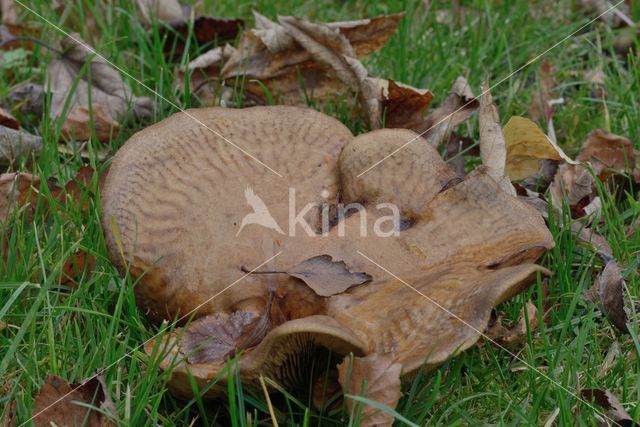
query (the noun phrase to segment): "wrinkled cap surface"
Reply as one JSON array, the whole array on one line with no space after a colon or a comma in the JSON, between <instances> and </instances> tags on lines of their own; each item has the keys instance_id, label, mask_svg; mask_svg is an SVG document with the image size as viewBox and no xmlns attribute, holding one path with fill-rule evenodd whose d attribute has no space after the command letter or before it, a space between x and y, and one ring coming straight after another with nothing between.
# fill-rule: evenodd
<instances>
[{"instance_id":1,"label":"wrinkled cap surface","mask_svg":"<svg viewBox=\"0 0 640 427\"><path fill-rule=\"evenodd\" d=\"M197 308L196 317L215 316L217 320L241 310L263 314L271 295L279 317L256 345L239 354L240 375L250 383L262 374L291 385L314 356L314 348L327 348L339 354L391 353L409 374L425 363L432 367L474 344L486 326L492 308L524 289L539 274L548 273L533 262L554 243L538 211L502 191L481 168L463 178L454 173L427 142L409 130L385 129L354 137L339 121L320 113L302 108L278 106L238 110L217 108L188 111L216 134L180 112L134 135L115 156L102 196L105 236L114 262L141 278L135 289L138 305L156 319L176 319ZM250 269L287 272L305 260L326 254L352 271L367 273L372 279L331 296L320 297L300 279L287 274L246 274ZM191 363L181 356L179 345L172 348L162 366L169 367L172 355L179 358L173 374L174 392L191 395L187 368L202 385L222 370L224 363ZM357 202L363 209L343 218L332 217L327 235L308 234L300 223L289 224L300 213L312 232L321 232L323 207ZM395 232L387 218L392 208L380 208L381 203L397 207L401 220ZM246 218L262 209L265 205L272 219L259 225ZM180 344L176 334L161 341ZM393 151L394 155L361 174ZM387 233L372 232L382 223ZM246 153L268 165L271 171Z\"/></svg>"}]
</instances>

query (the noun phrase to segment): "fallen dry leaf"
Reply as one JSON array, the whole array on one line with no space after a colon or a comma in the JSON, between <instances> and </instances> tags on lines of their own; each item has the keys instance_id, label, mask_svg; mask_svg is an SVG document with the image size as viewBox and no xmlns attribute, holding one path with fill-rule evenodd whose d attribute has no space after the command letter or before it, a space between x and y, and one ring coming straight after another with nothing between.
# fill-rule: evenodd
<instances>
[{"instance_id":1,"label":"fallen dry leaf","mask_svg":"<svg viewBox=\"0 0 640 427\"><path fill-rule=\"evenodd\" d=\"M490 92L488 83L484 82L482 89L482 95L480 98L479 115L480 139L480 156L489 176L505 191L509 194L514 195L516 194L515 190L509 180L505 175L507 152L505 140L499 121L499 116Z\"/></svg>"},{"instance_id":2,"label":"fallen dry leaf","mask_svg":"<svg viewBox=\"0 0 640 427\"><path fill-rule=\"evenodd\" d=\"M27 173L7 173L0 175L0 225L4 224L15 208L20 209L30 202L35 193L31 187L39 183L39 178Z\"/></svg>"},{"instance_id":3,"label":"fallen dry leaf","mask_svg":"<svg viewBox=\"0 0 640 427\"><path fill-rule=\"evenodd\" d=\"M259 314L239 310L228 316L220 314L205 316L194 321L185 329L179 343L181 352L187 356L190 363L223 363L239 349L238 342L243 334L248 330L254 328Z\"/></svg>"},{"instance_id":4,"label":"fallen dry leaf","mask_svg":"<svg viewBox=\"0 0 640 427\"><path fill-rule=\"evenodd\" d=\"M454 83L447 98L442 105L428 115L422 128L413 129L423 135L432 146L438 147L456 127L467 120L479 107L479 102L475 97L465 77L459 76Z\"/></svg>"},{"instance_id":5,"label":"fallen dry leaf","mask_svg":"<svg viewBox=\"0 0 640 427\"><path fill-rule=\"evenodd\" d=\"M628 332L627 324L628 318L625 310L624 297L624 293L626 285L621 273L621 269L616 260L610 260L605 266L597 281L598 293L603 310L606 316L617 329L624 333Z\"/></svg>"},{"instance_id":6,"label":"fallen dry leaf","mask_svg":"<svg viewBox=\"0 0 640 427\"><path fill-rule=\"evenodd\" d=\"M113 119L109 110L106 106L94 102L90 108L84 105L76 105L67 116L61 130L61 135L65 138L74 138L78 141L86 141L91 139L94 131L98 141L107 143L111 138L117 135L119 128L119 123Z\"/></svg>"},{"instance_id":7,"label":"fallen dry leaf","mask_svg":"<svg viewBox=\"0 0 640 427\"><path fill-rule=\"evenodd\" d=\"M42 148L42 138L32 134L23 130L17 130L4 126L0 126L0 165L6 166L12 164L20 157L39 153Z\"/></svg>"},{"instance_id":8,"label":"fallen dry leaf","mask_svg":"<svg viewBox=\"0 0 640 427\"><path fill-rule=\"evenodd\" d=\"M356 357L352 359L347 355L338 366L339 381L345 395L363 396L368 399L379 403L393 409L395 408L401 396L401 384L400 379L401 365L393 362L393 356L373 353L365 357ZM378 409L356 401L346 396L346 403L349 414L353 414L359 406L361 409L360 426L391 426L393 422L392 416Z\"/></svg>"},{"instance_id":9,"label":"fallen dry leaf","mask_svg":"<svg viewBox=\"0 0 640 427\"><path fill-rule=\"evenodd\" d=\"M236 50L221 71L222 78L232 83L236 78L245 77L245 94L249 101L263 105L267 103L268 97L264 90L265 86L277 104L306 105L311 101L324 103L342 97L353 98L353 91L359 91L359 98L368 119L376 128L380 124L380 92L375 82L369 79L366 71L356 58L370 53L384 45L394 31L403 14L381 16L366 20L330 23L313 23L292 17L279 18L280 23L276 23L256 13L256 29L244 32ZM251 82L255 79L262 83Z\"/></svg>"},{"instance_id":10,"label":"fallen dry leaf","mask_svg":"<svg viewBox=\"0 0 640 427\"><path fill-rule=\"evenodd\" d=\"M351 272L343 261L333 261L331 256L327 255L321 255L306 260L287 271L287 274L298 278L302 280L314 290L319 296L329 296L341 293L353 286L362 284L371 280L371 276L363 272Z\"/></svg>"},{"instance_id":11,"label":"fallen dry leaf","mask_svg":"<svg viewBox=\"0 0 640 427\"><path fill-rule=\"evenodd\" d=\"M189 76L189 86L191 93L198 97L201 104L212 106L217 104L216 95L220 88L220 83L219 78L222 67L235 51L235 48L228 44L216 47L199 56L192 61L183 69L179 73L179 84L181 89L185 87L185 78Z\"/></svg>"},{"instance_id":12,"label":"fallen dry leaf","mask_svg":"<svg viewBox=\"0 0 640 427\"><path fill-rule=\"evenodd\" d=\"M511 181L518 180L522 180L533 175L539 171L541 166L542 160L563 160L568 163L575 164L562 150L562 149L549 138L537 124L530 120L519 116L512 116L503 130L504 137L507 150L505 173Z\"/></svg>"},{"instance_id":13,"label":"fallen dry leaf","mask_svg":"<svg viewBox=\"0 0 640 427\"><path fill-rule=\"evenodd\" d=\"M605 263L605 266L593 285L584 298L594 303L596 296L599 300L601 309L610 321L620 332L627 333L628 329L626 325L628 321L625 305L624 293L626 284L623 278L621 269L614 257L611 247L605 238L600 234L589 228L584 227L577 223L573 223L571 231L578 239L578 240L591 246L595 251L597 256Z\"/></svg>"},{"instance_id":14,"label":"fallen dry leaf","mask_svg":"<svg viewBox=\"0 0 640 427\"><path fill-rule=\"evenodd\" d=\"M369 78L367 70L357 58L352 46L346 36L342 35L339 31L324 24L315 23L295 17L279 17L279 22L288 32L295 41L306 50L315 61L331 69L338 79L354 91L359 94L363 109L369 121L370 129L378 129L380 125L380 112L379 97L377 91L377 86L373 80Z\"/></svg>"},{"instance_id":15,"label":"fallen dry leaf","mask_svg":"<svg viewBox=\"0 0 640 427\"><path fill-rule=\"evenodd\" d=\"M535 331L539 325L538 310L536 306L529 301L521 311L521 314L517 321L510 328L503 325L501 316L497 316L493 323L489 325L485 333L492 340L499 344L511 344L520 340L527 336L527 331Z\"/></svg>"},{"instance_id":16,"label":"fallen dry leaf","mask_svg":"<svg viewBox=\"0 0 640 427\"><path fill-rule=\"evenodd\" d=\"M147 25L150 25L153 21L158 20L166 22L180 22L185 20L182 7L177 0L137 0L139 16L142 22Z\"/></svg>"},{"instance_id":17,"label":"fallen dry leaf","mask_svg":"<svg viewBox=\"0 0 640 427\"><path fill-rule=\"evenodd\" d=\"M17 130L20 128L20 124L18 121L13 115L1 108L0 109L0 126L2 126Z\"/></svg>"},{"instance_id":18,"label":"fallen dry leaf","mask_svg":"<svg viewBox=\"0 0 640 427\"><path fill-rule=\"evenodd\" d=\"M427 89L418 89L392 80L380 79L373 79L377 86L376 93L379 93L380 113L384 119L384 127L391 128L403 128L416 130L424 125L424 114L430 103L434 95Z\"/></svg>"},{"instance_id":19,"label":"fallen dry leaf","mask_svg":"<svg viewBox=\"0 0 640 427\"><path fill-rule=\"evenodd\" d=\"M635 160L632 143L627 138L610 133L600 129L596 129L590 133L575 160L582 162L588 162L599 179L603 181L612 174L626 172L635 168ZM570 207L574 217L580 217L586 214L585 209L594 199L597 195L595 187L595 179L589 170L581 164L572 164L562 163L550 188L551 201L556 209L562 209L563 200L566 200Z\"/></svg>"},{"instance_id":20,"label":"fallen dry leaf","mask_svg":"<svg viewBox=\"0 0 640 427\"><path fill-rule=\"evenodd\" d=\"M619 426L629 426L629 427L637 425L624 408L616 396L608 390L596 389L582 389L580 393L583 399L595 403L605 409L607 418L611 421L613 421Z\"/></svg>"},{"instance_id":21,"label":"fallen dry leaf","mask_svg":"<svg viewBox=\"0 0 640 427\"><path fill-rule=\"evenodd\" d=\"M315 408L321 411L327 411L337 408L341 402L340 398L342 394L341 386L338 380L338 371L335 367L324 372L315 379L312 390L312 401Z\"/></svg>"},{"instance_id":22,"label":"fallen dry leaf","mask_svg":"<svg viewBox=\"0 0 640 427\"><path fill-rule=\"evenodd\" d=\"M583 145L577 158L578 161L585 162L589 162L600 179L603 180L609 175L613 173L621 173L635 169L635 159L632 142L628 139L622 136L616 135L601 129L596 129L590 133L586 141Z\"/></svg>"},{"instance_id":23,"label":"fallen dry leaf","mask_svg":"<svg viewBox=\"0 0 640 427\"><path fill-rule=\"evenodd\" d=\"M91 427L100 427L115 426L116 424L112 417L115 416L115 408L108 394L102 377L91 378L86 382L81 384L68 384L64 379L49 374L36 397L33 412L33 424L38 427L85 425ZM100 408L102 412L90 409L83 405L89 405ZM103 412L111 413L111 417L104 414Z\"/></svg>"},{"instance_id":24,"label":"fallen dry leaf","mask_svg":"<svg viewBox=\"0 0 640 427\"><path fill-rule=\"evenodd\" d=\"M163 49L165 54L172 58L181 57L184 53L187 45L186 41L188 36L194 37L196 42L196 46L203 46L210 45L214 43L222 44L236 39L237 35L244 27L244 21L239 19L229 19L205 16L202 16L195 19L192 24L189 23L184 20L171 23L171 29L160 29L160 37L166 39ZM192 33L190 33L190 24L192 27Z\"/></svg>"},{"instance_id":25,"label":"fallen dry leaf","mask_svg":"<svg viewBox=\"0 0 640 427\"><path fill-rule=\"evenodd\" d=\"M342 293L351 287L365 283L371 280L371 276L363 272L351 272L344 261L333 261L331 255L319 255L305 260L291 268L285 271L254 271L250 274L287 274L303 281L317 294L324 297L330 296ZM242 271L249 272L244 267Z\"/></svg>"},{"instance_id":26,"label":"fallen dry leaf","mask_svg":"<svg viewBox=\"0 0 640 427\"><path fill-rule=\"evenodd\" d=\"M61 43L65 53L62 57L51 62L47 70L47 82L46 87L50 87L52 93L51 100L51 117L58 117L63 113L68 96L71 98L67 111L72 111L77 106L86 106L98 104L105 106L113 120L122 121L127 113L131 111L139 118L145 119L150 117L153 107L153 102L150 98L133 96L130 88L126 85L119 72L104 60L94 54L92 50L75 42L71 37L65 37ZM78 81L75 91L71 93L74 83L78 78L78 74L88 60L90 64L87 71ZM74 33L73 38L80 40L80 36Z\"/></svg>"}]
</instances>

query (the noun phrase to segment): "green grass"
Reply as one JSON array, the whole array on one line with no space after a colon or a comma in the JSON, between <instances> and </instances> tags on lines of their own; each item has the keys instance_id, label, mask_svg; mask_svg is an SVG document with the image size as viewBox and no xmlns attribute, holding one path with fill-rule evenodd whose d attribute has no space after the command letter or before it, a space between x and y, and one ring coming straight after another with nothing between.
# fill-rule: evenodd
<instances>
[{"instance_id":1,"label":"green grass","mask_svg":"<svg viewBox=\"0 0 640 427\"><path fill-rule=\"evenodd\" d=\"M97 178L83 193L89 206L70 200L62 202L52 200L46 178L55 178L65 183L84 162L79 155L58 155L57 143L61 122L51 119L45 110L44 116L15 112L25 128L44 137L45 148L35 163L25 159L13 169L30 172L43 178L32 219L16 211L1 232L6 236L0 268L0 318L6 325L0 336L0 414L5 414L13 401L20 421L27 421L33 409L33 399L47 374L57 374L75 383L104 367L110 395L117 407L119 425L252 425L271 424L264 393L230 380L228 400L211 403L197 398L188 402L178 401L167 390L167 375L137 347L159 330L136 308L131 278L121 276L108 258L101 227ZM315 20L348 20L407 10L398 30L384 49L364 61L371 74L430 89L436 95L434 106L443 101L457 75L466 76L477 94L482 80L499 81L590 20L569 1L463 1L471 11L466 24L438 24L436 10L451 10L450 2L433 2L426 10L419 1L318 1L304 3L291 1L243 1L205 2L213 15L244 18L252 26L252 8L273 19L277 15L306 15ZM509 349L573 393L584 387L609 389L620 398L635 419L640 419L640 345L638 324L633 325L630 335L618 336L596 306L581 300L602 266L592 251L579 244L570 232L571 219L565 215L550 225L556 244L541 262L554 273L547 283L550 310L547 320L522 343ZM418 425L541 424L557 409L557 425L596 425L595 411L495 346L479 345L452 359L434 371L422 373L403 387L403 397L395 411ZM623 57L612 52L617 31L598 23L589 25L545 56L556 66L557 90L566 102L558 107L554 120L558 141L573 156L588 133L598 127L629 137L640 149L640 69L637 37L634 54ZM174 103L186 108L193 104L175 83L177 66L190 60L185 54L176 64L165 61L157 25L147 33L135 17L135 1L120 1L117 6L95 1L69 2L64 11L53 11L48 2L33 0L28 5L67 31L76 31L91 41L85 13L94 10L100 17L93 44L101 54ZM604 206L596 227L606 237L625 272L630 293L637 301L640 230L627 238L626 229L640 213L635 191L619 187L613 195L602 187ZM280 424L319 425L344 425L350 417L344 405L325 412L314 409L309 395L294 396L282 389L271 398ZM492 90L504 125L510 115L524 115L538 86L538 63L533 63ZM0 68L0 100L7 104L10 88L25 81L41 82L53 53L36 45L32 52L18 56L18 66ZM78 249L96 257L92 273L82 272L74 290L59 284L63 263ZM542 282L499 308L514 320L528 299L541 306ZM593 86L583 80L584 72L599 66L606 72L606 101L593 96ZM154 122L176 112L175 108L126 77L137 95L153 96L157 104ZM24 11L24 22L39 23L41 39L52 44L63 35ZM133 124L108 143L113 152L143 123ZM477 139L478 128L475 116L460 128L460 134ZM345 109L336 108L339 118L358 132L361 125L348 123ZM90 166L104 170L93 154ZM640 21L640 9L635 5L633 20ZM90 155L100 147L90 146Z\"/></svg>"}]
</instances>

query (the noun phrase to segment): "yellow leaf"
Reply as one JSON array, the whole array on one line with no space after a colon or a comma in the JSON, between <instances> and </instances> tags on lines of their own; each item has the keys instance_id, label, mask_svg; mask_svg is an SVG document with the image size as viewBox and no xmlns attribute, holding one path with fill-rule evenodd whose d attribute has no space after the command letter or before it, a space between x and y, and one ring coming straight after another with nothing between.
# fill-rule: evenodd
<instances>
[{"instance_id":1,"label":"yellow leaf","mask_svg":"<svg viewBox=\"0 0 640 427\"><path fill-rule=\"evenodd\" d=\"M534 174L539 170L541 161L547 159L560 160L562 159L570 163L574 163L544 132L539 126L529 119L517 116L512 116L503 130L507 154L505 173L512 181L524 179Z\"/></svg>"}]
</instances>

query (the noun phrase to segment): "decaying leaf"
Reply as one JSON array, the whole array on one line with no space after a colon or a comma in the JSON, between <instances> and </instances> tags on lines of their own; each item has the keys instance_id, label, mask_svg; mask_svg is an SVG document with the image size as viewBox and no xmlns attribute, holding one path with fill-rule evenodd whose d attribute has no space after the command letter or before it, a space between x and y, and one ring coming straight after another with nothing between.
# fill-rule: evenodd
<instances>
[{"instance_id":1,"label":"decaying leaf","mask_svg":"<svg viewBox=\"0 0 640 427\"><path fill-rule=\"evenodd\" d=\"M530 120L519 116L512 116L503 130L505 142L507 149L505 173L511 180L521 180L533 175L540 170L542 160L563 160L568 163L575 164L562 150L559 146L552 141L542 130L539 126Z\"/></svg>"},{"instance_id":2,"label":"decaying leaf","mask_svg":"<svg viewBox=\"0 0 640 427\"><path fill-rule=\"evenodd\" d=\"M588 137L576 159L580 162L588 162L599 179L604 180L613 173L621 173L635 168L635 161L632 144L627 138L610 133L600 129L596 129L590 133ZM584 208L591 203L596 196L595 181L591 172L584 165L563 163L559 168L553 183L550 188L551 201L556 209L561 209L565 196L574 216L580 217L586 214Z\"/></svg>"},{"instance_id":3,"label":"decaying leaf","mask_svg":"<svg viewBox=\"0 0 640 427\"><path fill-rule=\"evenodd\" d=\"M628 332L627 324L628 318L625 307L625 300L624 296L626 284L623 278L621 269L614 257L611 247L607 241L603 236L589 228L574 223L572 226L572 231L581 242L591 245L595 251L597 256L605 263L605 267L596 280L593 286L587 293L585 299L592 301L597 297L599 300L601 309L614 326L622 333Z\"/></svg>"},{"instance_id":4,"label":"decaying leaf","mask_svg":"<svg viewBox=\"0 0 640 427\"><path fill-rule=\"evenodd\" d=\"M482 95L480 98L479 116L480 138L480 155L482 160L482 164L487 168L487 172L500 186L503 190L512 195L516 194L515 189L505 174L507 155L507 150L504 136L500 125L498 112L493 102L488 83L485 82L482 88Z\"/></svg>"},{"instance_id":5,"label":"decaying leaf","mask_svg":"<svg viewBox=\"0 0 640 427\"><path fill-rule=\"evenodd\" d=\"M384 119L384 126L388 128L403 128L415 130L420 129L424 124L424 114L430 103L434 95L427 89L418 89L392 80L378 79L373 79L377 86L376 93L379 93L380 101L380 113Z\"/></svg>"},{"instance_id":6,"label":"decaying leaf","mask_svg":"<svg viewBox=\"0 0 640 427\"><path fill-rule=\"evenodd\" d=\"M52 92L51 101L51 117L58 117L63 113L68 97L72 98L68 110L73 111L74 107L99 104L106 107L113 120L122 121L130 110L139 118L150 118L153 106L153 102L149 97L134 97L130 89L126 84L118 71L103 59L95 55L94 51L82 44L78 44L75 40L80 40L80 36L74 33L73 38L69 37L64 38L61 43L65 53L62 58L52 61L48 67L46 87L50 87ZM80 71L89 61L88 69L81 77L74 92L70 93Z\"/></svg>"},{"instance_id":7,"label":"decaying leaf","mask_svg":"<svg viewBox=\"0 0 640 427\"><path fill-rule=\"evenodd\" d=\"M324 24L314 23L294 17L280 17L279 21L293 39L308 52L315 61L331 69L339 80L360 95L364 112L368 118L370 127L374 129L380 128L380 112L379 97L376 90L377 86L369 77L366 69L357 58L352 46L346 36L342 35L339 31Z\"/></svg>"},{"instance_id":8,"label":"decaying leaf","mask_svg":"<svg viewBox=\"0 0 640 427\"><path fill-rule=\"evenodd\" d=\"M605 266L597 281L598 293L604 312L613 325L620 331L625 333L628 331L627 326L628 318L625 309L624 298L625 282L622 276L620 267L616 260L610 260Z\"/></svg>"},{"instance_id":9,"label":"decaying leaf","mask_svg":"<svg viewBox=\"0 0 640 427\"><path fill-rule=\"evenodd\" d=\"M493 323L489 325L486 331L486 335L498 344L510 344L527 337L527 331L533 332L539 326L538 309L530 300L522 310L519 319L510 327L506 327L503 325L501 316L497 316Z\"/></svg>"},{"instance_id":10,"label":"decaying leaf","mask_svg":"<svg viewBox=\"0 0 640 427\"><path fill-rule=\"evenodd\" d=\"M394 361L392 355L373 353L368 356L351 358L347 355L338 366L339 381L345 395L363 396L370 400L377 402L390 408L395 408L401 396L401 388L400 375L402 366ZM393 422L393 416L379 410L364 403L358 402L346 396L347 410L351 414L360 409L361 419L360 426L391 426Z\"/></svg>"},{"instance_id":11,"label":"decaying leaf","mask_svg":"<svg viewBox=\"0 0 640 427\"><path fill-rule=\"evenodd\" d=\"M454 83L447 98L442 105L428 115L424 123L423 128L413 129L417 132L424 135L428 142L434 147L438 147L455 128L469 118L479 108L479 102L475 97L465 77L459 76Z\"/></svg>"},{"instance_id":12,"label":"decaying leaf","mask_svg":"<svg viewBox=\"0 0 640 427\"><path fill-rule=\"evenodd\" d=\"M4 224L7 218L13 211L16 207L19 209L26 205L34 194L33 186L39 184L39 178L27 173L7 173L0 175L0 225Z\"/></svg>"},{"instance_id":13,"label":"decaying leaf","mask_svg":"<svg viewBox=\"0 0 640 427\"><path fill-rule=\"evenodd\" d=\"M39 153L42 148L42 138L32 134L23 130L17 130L4 126L0 126L0 165L10 165L20 157Z\"/></svg>"},{"instance_id":14,"label":"decaying leaf","mask_svg":"<svg viewBox=\"0 0 640 427\"><path fill-rule=\"evenodd\" d=\"M321 255L306 260L287 271L287 274L298 278L302 280L314 290L319 296L329 296L341 293L353 286L362 284L371 280L371 276L363 272L351 272L348 268L344 261L333 261L331 256L327 255Z\"/></svg>"},{"instance_id":15,"label":"decaying leaf","mask_svg":"<svg viewBox=\"0 0 640 427\"><path fill-rule=\"evenodd\" d=\"M330 23L314 23L294 17L281 17L278 24L256 13L256 29L244 33L235 51L221 71L222 78L229 81L239 77L246 77L245 94L249 100L258 104L265 104L268 98L265 88L277 103L293 105L306 105L308 101L326 102L343 97L353 98L353 91L360 93L359 98L366 116L374 128L380 125L380 90L357 58L370 53L384 45L394 31L403 14L381 16L366 20ZM252 82L255 78L261 83Z\"/></svg>"},{"instance_id":16,"label":"decaying leaf","mask_svg":"<svg viewBox=\"0 0 640 427\"><path fill-rule=\"evenodd\" d=\"M142 22L147 25L151 24L153 21L158 20L166 22L180 22L186 20L180 3L176 0L137 0L139 15Z\"/></svg>"},{"instance_id":17,"label":"decaying leaf","mask_svg":"<svg viewBox=\"0 0 640 427\"><path fill-rule=\"evenodd\" d=\"M112 118L108 108L101 104L95 103L90 107L82 105L76 105L67 116L61 130L62 136L68 138L74 138L79 141L85 141L90 139L94 131L98 141L103 142L108 142L111 138L116 136L119 129L119 123Z\"/></svg>"},{"instance_id":18,"label":"decaying leaf","mask_svg":"<svg viewBox=\"0 0 640 427\"><path fill-rule=\"evenodd\" d=\"M0 126L1 126L17 130L20 128L20 124L16 118L13 115L1 108L0 109Z\"/></svg>"},{"instance_id":19,"label":"decaying leaf","mask_svg":"<svg viewBox=\"0 0 640 427\"><path fill-rule=\"evenodd\" d=\"M222 67L235 51L235 48L228 44L216 47L199 56L189 63L184 69L180 71L180 86L182 89L185 85L184 79L188 76L189 78L190 91L198 97L202 105L208 105L212 106L216 104L216 90L219 89L219 78Z\"/></svg>"},{"instance_id":20,"label":"decaying leaf","mask_svg":"<svg viewBox=\"0 0 640 427\"><path fill-rule=\"evenodd\" d=\"M103 378L99 376L80 384L68 384L64 379L49 374L35 399L35 404L32 415L34 425L39 427L84 425L92 427L109 427L117 425L112 417L116 414L114 405L109 396ZM87 405L94 406L102 411L89 409ZM108 417L105 412L112 415Z\"/></svg>"},{"instance_id":21,"label":"decaying leaf","mask_svg":"<svg viewBox=\"0 0 640 427\"><path fill-rule=\"evenodd\" d=\"M208 46L214 43L221 44L235 40L236 36L244 28L244 21L239 19L229 19L205 16L199 16L191 24L183 19L176 22L172 22L171 29L160 29L160 37L167 39L163 48L165 54L173 58L182 56L187 46L187 37L192 36L195 40L197 46ZM192 28L192 34L190 31L190 25Z\"/></svg>"},{"instance_id":22,"label":"decaying leaf","mask_svg":"<svg viewBox=\"0 0 640 427\"><path fill-rule=\"evenodd\" d=\"M620 173L631 170L635 168L635 159L632 142L628 139L622 136L616 135L601 129L596 129L590 133L586 141L583 145L577 158L578 161L589 162L599 178L604 180L607 176L613 173Z\"/></svg>"},{"instance_id":23,"label":"decaying leaf","mask_svg":"<svg viewBox=\"0 0 640 427\"><path fill-rule=\"evenodd\" d=\"M611 421L615 422L617 426L627 426L629 427L637 425L632 418L624 408L616 396L608 390L596 389L583 389L580 393L582 398L590 402L593 402L605 409L607 418Z\"/></svg>"},{"instance_id":24,"label":"decaying leaf","mask_svg":"<svg viewBox=\"0 0 640 427\"><path fill-rule=\"evenodd\" d=\"M240 348L238 342L243 334L255 327L259 316L255 313L238 310L229 316L219 315L213 315L205 316L192 322L185 330L180 340L180 351L187 356L190 363L224 363L228 357L233 355Z\"/></svg>"}]
</instances>

